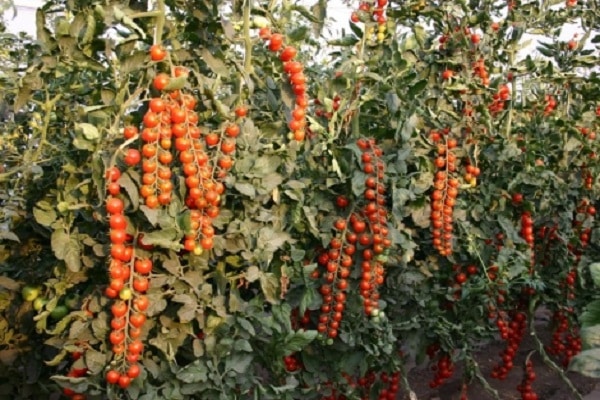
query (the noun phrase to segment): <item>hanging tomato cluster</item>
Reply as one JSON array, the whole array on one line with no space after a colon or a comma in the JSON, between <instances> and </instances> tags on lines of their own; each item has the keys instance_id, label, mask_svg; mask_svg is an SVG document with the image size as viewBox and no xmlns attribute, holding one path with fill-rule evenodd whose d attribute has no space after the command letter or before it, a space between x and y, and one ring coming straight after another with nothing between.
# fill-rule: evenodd
<instances>
[{"instance_id":1,"label":"hanging tomato cluster","mask_svg":"<svg viewBox=\"0 0 600 400\"><path fill-rule=\"evenodd\" d=\"M440 352L441 347L439 342L434 342L427 346L426 353L430 360L434 360L439 353L440 353L436 363L430 367L434 372L434 376L428 385L432 388L436 388L442 386L447 380L453 376L455 369L455 367L450 353L445 352Z\"/></svg>"},{"instance_id":2,"label":"hanging tomato cluster","mask_svg":"<svg viewBox=\"0 0 600 400\"><path fill-rule=\"evenodd\" d=\"M272 33L270 28L264 27L259 30L259 37L267 43L267 47L270 51L279 55L279 59L283 62L283 69L287 76L293 92L295 96L295 104L288 123L288 127L290 130L290 138L300 142L304 140L306 135L307 122L306 117L306 110L308 106L308 101L306 81L306 77L304 73L304 66L299 62L295 60L297 53L297 49L291 45L285 45L283 35L279 33Z\"/></svg>"},{"instance_id":3,"label":"hanging tomato cluster","mask_svg":"<svg viewBox=\"0 0 600 400\"><path fill-rule=\"evenodd\" d=\"M382 371L378 376L374 371L369 371L363 376L352 376L347 373L342 373L343 378L346 380L345 384L354 390L361 400L368 400L375 398L378 400L396 400L400 386L400 371L397 371L391 374ZM331 395L321 397L321 400L345 400L349 398L343 394L339 394L335 388L331 388ZM375 393L377 397L371 397L375 384L380 386L379 391ZM327 386L334 386L330 384Z\"/></svg>"},{"instance_id":4,"label":"hanging tomato cluster","mask_svg":"<svg viewBox=\"0 0 600 400\"><path fill-rule=\"evenodd\" d=\"M520 222L521 226L520 233L521 236L525 241L531 250L531 258L530 273L533 274L533 269L535 265L535 253L534 249L535 245L535 239L534 232L533 219L532 215L530 211L522 211L520 218Z\"/></svg>"},{"instance_id":5,"label":"hanging tomato cluster","mask_svg":"<svg viewBox=\"0 0 600 400\"><path fill-rule=\"evenodd\" d=\"M522 400L538 400L538 395L533 391L532 384L536 379L536 375L534 370L532 361L528 359L525 364L525 368L523 378L521 383L517 387L521 395Z\"/></svg>"},{"instance_id":6,"label":"hanging tomato cluster","mask_svg":"<svg viewBox=\"0 0 600 400\"><path fill-rule=\"evenodd\" d=\"M360 244L363 248L362 253L362 268L361 281L359 286L365 313L370 315L378 309L379 294L378 289L384 282L384 264L382 255L391 245L387 218L388 214L385 195L385 164L382 158L383 152L373 139L359 139L356 143L362 152L361 156L362 168L366 175L365 182L364 200L362 204L362 212L356 216L355 220L350 221L353 226L364 218L369 233L358 238Z\"/></svg>"},{"instance_id":7,"label":"hanging tomato cluster","mask_svg":"<svg viewBox=\"0 0 600 400\"><path fill-rule=\"evenodd\" d=\"M546 349L548 353L560 359L562 365L566 368L574 356L581 352L582 348L582 340L578 333L578 328L574 322L575 316L572 309L567 308L563 310L556 310L553 314L552 322L554 327L552 335L552 340L550 344Z\"/></svg>"},{"instance_id":8,"label":"hanging tomato cluster","mask_svg":"<svg viewBox=\"0 0 600 400\"><path fill-rule=\"evenodd\" d=\"M506 341L506 346L501 356L501 362L494 367L491 373L491 377L497 379L505 379L514 366L514 360L518 349L527 330L527 317L525 313L518 310L507 313L501 310L498 314L498 318L496 323L502 339Z\"/></svg>"},{"instance_id":9,"label":"hanging tomato cluster","mask_svg":"<svg viewBox=\"0 0 600 400\"><path fill-rule=\"evenodd\" d=\"M352 13L350 19L352 23L356 23L365 22L363 23L374 22L377 24L377 33L375 33L375 27L370 27L367 32L368 36L373 36L380 44L385 38L385 33L387 29L386 24L387 20L386 13L386 8L388 4L388 0L378 0L374 1L362 1L359 3L358 10Z\"/></svg>"},{"instance_id":10,"label":"hanging tomato cluster","mask_svg":"<svg viewBox=\"0 0 600 400\"><path fill-rule=\"evenodd\" d=\"M431 131L430 136L431 140L437 145L437 156L434 161L434 164L437 169L434 180L434 189L431 195L431 212L432 242L435 249L443 256L448 256L452 253L453 223L453 212L456 201L458 195L459 181L455 175L456 171L456 156L454 152L457 145L457 140L452 137L449 129L445 129L440 132L436 131Z\"/></svg>"},{"instance_id":11,"label":"hanging tomato cluster","mask_svg":"<svg viewBox=\"0 0 600 400\"><path fill-rule=\"evenodd\" d=\"M473 74L481 79L481 83L485 86L489 86L490 81L489 76L489 74L486 68L484 59L480 58L474 63L473 64Z\"/></svg>"},{"instance_id":12,"label":"hanging tomato cluster","mask_svg":"<svg viewBox=\"0 0 600 400\"><path fill-rule=\"evenodd\" d=\"M585 199L580 202L575 211L572 224L574 233L580 241L576 244L570 243L567 246L570 252L574 257L573 264L560 283L561 295L563 296L565 303L575 300L577 287L578 270L584 249L588 247L591 233L591 226L596 214L596 208L587 201L589 200ZM573 356L577 355L582 349L582 341L579 335L579 330L573 308L565 304L564 306L555 310L553 314L553 329L552 340L550 344L547 348L548 353L553 355L560 359L562 365L566 367L568 366Z\"/></svg>"},{"instance_id":13,"label":"hanging tomato cluster","mask_svg":"<svg viewBox=\"0 0 600 400\"><path fill-rule=\"evenodd\" d=\"M327 251L323 251L318 258L318 262L325 270L322 277L323 283L319 289L323 302L321 306L317 329L320 333L325 334L330 338L337 337L339 328L343 317L347 297L348 283L352 265L354 264L353 256L356 250L355 243L342 239L348 235L347 228L347 223L346 219L340 218L335 222L334 227L337 233L330 241Z\"/></svg>"},{"instance_id":14,"label":"hanging tomato cluster","mask_svg":"<svg viewBox=\"0 0 600 400\"><path fill-rule=\"evenodd\" d=\"M339 218L332 224L336 234L330 241L327 248L320 253L317 260L323 270L322 279L323 283L319 290L323 300L317 330L331 338L336 338L343 315L351 272L358 250L360 250L360 281L358 285L360 295L363 300L363 307L367 316L377 316L379 305L379 294L378 289L384 282L384 267L383 254L391 245L387 220L387 211L385 195L385 164L382 159L383 152L373 139L358 139L357 144L361 152L362 169L365 174L365 187L363 198L357 202L356 207L347 218ZM348 208L349 202L345 196L339 196L336 200L336 205L341 208ZM314 277L320 277L319 272Z\"/></svg>"},{"instance_id":15,"label":"hanging tomato cluster","mask_svg":"<svg viewBox=\"0 0 600 400\"><path fill-rule=\"evenodd\" d=\"M496 93L492 96L493 102L488 106L490 113L494 116L501 112L505 109L506 103L510 98L510 91L509 87L505 84L500 84Z\"/></svg>"},{"instance_id":16,"label":"hanging tomato cluster","mask_svg":"<svg viewBox=\"0 0 600 400\"><path fill-rule=\"evenodd\" d=\"M115 187L121 174L117 167L110 167L107 172L107 189L109 193L106 203L106 210L109 217L111 247L110 252L109 276L110 280L109 285L104 292L106 296L115 300L111 307L112 318L110 322L111 329L109 340L112 347L113 359L110 370L106 373L106 382L126 389L134 379L140 375L141 368L138 362L142 354L144 346L140 339L142 328L146 320L145 312L149 305L149 301L145 294L149 287L149 275L152 268L152 260L136 258L135 246L132 242L133 237L127 233L127 219L124 214L124 203Z\"/></svg>"},{"instance_id":17,"label":"hanging tomato cluster","mask_svg":"<svg viewBox=\"0 0 600 400\"><path fill-rule=\"evenodd\" d=\"M432 388L438 387L444 384L444 382L452 376L454 372L454 365L452 360L449 354L442 354L439 358L436 365L434 378L429 382L429 386Z\"/></svg>"},{"instance_id":18,"label":"hanging tomato cluster","mask_svg":"<svg viewBox=\"0 0 600 400\"><path fill-rule=\"evenodd\" d=\"M557 103L556 99L553 95L547 94L544 98L545 102L544 113L545 116L552 114L557 105Z\"/></svg>"},{"instance_id":19,"label":"hanging tomato cluster","mask_svg":"<svg viewBox=\"0 0 600 400\"><path fill-rule=\"evenodd\" d=\"M145 206L152 209L171 203L174 188L172 166L174 154L178 155L187 190L186 204L189 210L189 228L185 235L184 248L197 254L213 246L214 229L212 223L219 213L220 197L224 191L223 180L233 163L232 155L236 148L236 138L240 132L239 124L228 122L220 132L205 132L198 126L199 118L195 110L197 100L183 89L188 71L181 67L174 67L171 74L158 73L151 84L158 95L150 99L147 110L143 117L143 128L141 132L133 125L124 127L123 136L129 143L141 138L141 152L134 148L127 148L123 153L123 163L129 167L141 166L141 186L139 190ZM149 288L153 264L151 258L138 255L137 249L151 250L152 246L143 245L141 233L136 233L137 241L133 242L134 237L127 233L128 221L124 213L124 203L120 196L119 179L122 173L115 165L108 169L106 174L108 195L106 209L109 219L111 244L109 274L110 282L105 291L106 296L115 300L111 307L112 318L109 340L112 345L113 359L110 370L106 374L106 382L125 388L141 373L139 362L144 346L140 338L150 300L145 295ZM157 64L165 60L167 53L161 46L154 45L150 50L150 58ZM234 111L238 118L244 117L248 111L243 107L239 107Z\"/></svg>"}]
</instances>

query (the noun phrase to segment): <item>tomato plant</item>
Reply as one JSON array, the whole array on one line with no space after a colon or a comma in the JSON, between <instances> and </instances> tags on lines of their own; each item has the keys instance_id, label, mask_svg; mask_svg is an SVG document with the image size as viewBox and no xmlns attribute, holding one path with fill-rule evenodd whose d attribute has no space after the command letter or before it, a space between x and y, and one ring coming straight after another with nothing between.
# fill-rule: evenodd
<instances>
[{"instance_id":1,"label":"tomato plant","mask_svg":"<svg viewBox=\"0 0 600 400\"><path fill-rule=\"evenodd\" d=\"M565 368L593 372L599 357L582 348L594 342L597 274L598 226L596 219L599 168L596 134L599 128L596 15L590 5L574 1L537 7L520 2L356 1L344 36L324 38L328 2L317 0L310 10L300 2L230 2L157 0L151 10L137 2L70 2L47 0L37 13L38 39L2 34L0 173L0 371L4 391L21 399L64 395L70 398L363 399L391 399L410 390L402 376L409 361L432 364L431 387L442 387L464 361L461 393L481 374L473 357L481 340L500 339L505 347L490 378L504 378L514 372L514 359L526 334L532 337L543 357L567 383ZM542 307L553 312L551 343L540 342L533 316ZM521 398L534 398L535 364L528 358L519 387ZM558 28L575 23L578 35L565 41ZM528 35L549 32L535 43L535 53L525 46Z\"/></svg>"}]
</instances>

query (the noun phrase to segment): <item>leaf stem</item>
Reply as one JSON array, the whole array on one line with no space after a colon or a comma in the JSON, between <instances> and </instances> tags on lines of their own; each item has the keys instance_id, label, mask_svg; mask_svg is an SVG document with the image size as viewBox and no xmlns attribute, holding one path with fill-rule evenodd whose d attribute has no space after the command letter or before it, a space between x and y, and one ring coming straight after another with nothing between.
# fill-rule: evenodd
<instances>
[{"instance_id":1,"label":"leaf stem","mask_svg":"<svg viewBox=\"0 0 600 400\"><path fill-rule=\"evenodd\" d=\"M244 48L245 55L244 60L244 69L247 74L251 74L253 72L252 63L252 50L253 46L250 33L250 16L252 5L252 0L245 0L243 7L243 26Z\"/></svg>"},{"instance_id":2,"label":"leaf stem","mask_svg":"<svg viewBox=\"0 0 600 400\"><path fill-rule=\"evenodd\" d=\"M47 99L45 103L41 106L44 112L44 116L43 123L40 140L37 148L32 158L31 162L35 163L37 159L41 156L42 150L44 145L47 144L47 135L52 115L51 110L55 108L56 104L63 94L58 93L55 97L51 99ZM49 93L46 93L47 98Z\"/></svg>"},{"instance_id":3,"label":"leaf stem","mask_svg":"<svg viewBox=\"0 0 600 400\"><path fill-rule=\"evenodd\" d=\"M474 359L471 354L466 354L466 358L465 361L473 372L474 376L483 388L489 393L497 400L501 400L500 399L498 391L491 386L483 375L478 363Z\"/></svg>"},{"instance_id":4,"label":"leaf stem","mask_svg":"<svg viewBox=\"0 0 600 400\"><path fill-rule=\"evenodd\" d=\"M154 44L160 44L162 40L162 35L164 27L165 21L166 9L164 0L157 0L157 13L156 18L157 16L155 31Z\"/></svg>"},{"instance_id":5,"label":"leaf stem","mask_svg":"<svg viewBox=\"0 0 600 400\"><path fill-rule=\"evenodd\" d=\"M534 324L535 323L534 314L536 302L535 298L530 299L528 314L529 322L529 333L533 340L537 350L541 357L544 363L557 373L561 379L569 388L577 400L583 400L582 396L572 382L566 375L564 370L555 363L549 356L545 350L544 345L537 335Z\"/></svg>"}]
</instances>

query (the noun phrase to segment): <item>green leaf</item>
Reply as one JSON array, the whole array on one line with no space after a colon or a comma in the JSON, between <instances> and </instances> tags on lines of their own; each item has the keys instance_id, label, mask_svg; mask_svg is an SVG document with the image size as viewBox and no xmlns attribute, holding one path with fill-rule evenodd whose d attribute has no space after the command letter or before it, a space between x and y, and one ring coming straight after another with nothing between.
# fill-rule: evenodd
<instances>
[{"instance_id":1,"label":"green leaf","mask_svg":"<svg viewBox=\"0 0 600 400\"><path fill-rule=\"evenodd\" d=\"M239 192L244 195L248 197L254 198L256 195L256 191L253 185L249 183L243 182L237 182L234 184L234 188Z\"/></svg>"},{"instance_id":2,"label":"green leaf","mask_svg":"<svg viewBox=\"0 0 600 400\"><path fill-rule=\"evenodd\" d=\"M75 125L75 129L78 134L81 133L86 140L91 141L97 141L100 137L100 133L97 128L97 127L91 124L87 123L78 123Z\"/></svg>"},{"instance_id":3,"label":"green leaf","mask_svg":"<svg viewBox=\"0 0 600 400\"><path fill-rule=\"evenodd\" d=\"M596 325L600 325L600 300L596 300L587 304L585 308L580 317L581 326L583 328Z\"/></svg>"},{"instance_id":4,"label":"green leaf","mask_svg":"<svg viewBox=\"0 0 600 400\"><path fill-rule=\"evenodd\" d=\"M208 370L206 366L206 361L202 359L199 359L188 365L180 370L176 374L176 378L181 381L185 383L190 383L205 382L208 377Z\"/></svg>"},{"instance_id":5,"label":"green leaf","mask_svg":"<svg viewBox=\"0 0 600 400\"><path fill-rule=\"evenodd\" d=\"M235 353L226 359L225 368L227 371L232 370L238 373L238 374L242 374L246 373L254 357L253 354L243 354Z\"/></svg>"},{"instance_id":6,"label":"green leaf","mask_svg":"<svg viewBox=\"0 0 600 400\"><path fill-rule=\"evenodd\" d=\"M596 262L589 265L590 273L595 285L600 288L600 262Z\"/></svg>"},{"instance_id":7,"label":"green leaf","mask_svg":"<svg viewBox=\"0 0 600 400\"><path fill-rule=\"evenodd\" d=\"M249 266L245 273L245 279L249 282L251 283L257 280L261 277L261 273L260 269L256 266Z\"/></svg>"},{"instance_id":8,"label":"green leaf","mask_svg":"<svg viewBox=\"0 0 600 400\"><path fill-rule=\"evenodd\" d=\"M600 348L600 325L595 325L587 327L581 329L580 332L581 339L585 347L590 348L596 348L596 347Z\"/></svg>"},{"instance_id":9,"label":"green leaf","mask_svg":"<svg viewBox=\"0 0 600 400\"><path fill-rule=\"evenodd\" d=\"M69 377L62 375L57 375L50 378L60 386L64 388L69 388L79 393L83 393L87 392L90 383L89 379L84 377L78 378Z\"/></svg>"},{"instance_id":10,"label":"green leaf","mask_svg":"<svg viewBox=\"0 0 600 400\"><path fill-rule=\"evenodd\" d=\"M304 314L305 310L311 308L309 307L317 306L316 302L319 297L316 289L311 287L306 289L303 293L300 301L299 308L300 314Z\"/></svg>"},{"instance_id":11,"label":"green leaf","mask_svg":"<svg viewBox=\"0 0 600 400\"><path fill-rule=\"evenodd\" d=\"M574 357L573 357L569 366L569 371L574 371L586 376L594 378L600 378L600 348L596 348L583 351Z\"/></svg>"},{"instance_id":12,"label":"green leaf","mask_svg":"<svg viewBox=\"0 0 600 400\"><path fill-rule=\"evenodd\" d=\"M77 136L73 139L73 146L78 149L80 150L93 151L95 146L94 145L94 144L86 140L83 137Z\"/></svg>"},{"instance_id":13,"label":"green leaf","mask_svg":"<svg viewBox=\"0 0 600 400\"><path fill-rule=\"evenodd\" d=\"M0 276L0 288L4 288L10 291L18 291L21 285L16 281L8 277L2 276Z\"/></svg>"},{"instance_id":14,"label":"green leaf","mask_svg":"<svg viewBox=\"0 0 600 400\"><path fill-rule=\"evenodd\" d=\"M181 240L182 236L180 231L175 228L169 228L167 229L157 230L149 232L144 234L143 241L145 245L151 245L167 249L178 251L182 249Z\"/></svg>"},{"instance_id":15,"label":"green leaf","mask_svg":"<svg viewBox=\"0 0 600 400\"><path fill-rule=\"evenodd\" d=\"M359 42L359 38L353 35L345 35L338 39L329 40L327 43L331 46L339 46L346 47L353 46L357 43Z\"/></svg>"},{"instance_id":16,"label":"green leaf","mask_svg":"<svg viewBox=\"0 0 600 400\"><path fill-rule=\"evenodd\" d=\"M220 59L215 57L212 53L208 48L204 48L201 52L201 58L215 74L227 76L229 72L227 65Z\"/></svg>"},{"instance_id":17,"label":"green leaf","mask_svg":"<svg viewBox=\"0 0 600 400\"><path fill-rule=\"evenodd\" d=\"M44 364L48 366L56 366L60 364L65 358L68 355L68 351L64 348L50 360L46 361L44 361Z\"/></svg>"},{"instance_id":18,"label":"green leaf","mask_svg":"<svg viewBox=\"0 0 600 400\"><path fill-rule=\"evenodd\" d=\"M93 350L88 348L85 352L85 363L87 367L91 374L96 374L102 372L106 364L107 360L107 356L105 353Z\"/></svg>"},{"instance_id":19,"label":"green leaf","mask_svg":"<svg viewBox=\"0 0 600 400\"><path fill-rule=\"evenodd\" d=\"M298 12L304 17L310 21L314 23L316 23L320 22L320 21L317 16L310 12L306 7L297 5L293 5L291 8L296 11ZM289 32L288 35L289 37ZM296 39L291 39L294 40Z\"/></svg>"},{"instance_id":20,"label":"green leaf","mask_svg":"<svg viewBox=\"0 0 600 400\"><path fill-rule=\"evenodd\" d=\"M80 244L76 234L71 235L66 230L59 228L52 233L51 238L51 246L57 258L64 261L68 268L73 272L78 272L81 267L81 261L80 252L81 254Z\"/></svg>"},{"instance_id":21,"label":"green leaf","mask_svg":"<svg viewBox=\"0 0 600 400\"><path fill-rule=\"evenodd\" d=\"M554 57L554 50L549 49L545 47L539 46L538 45L537 49L541 54L547 57Z\"/></svg>"},{"instance_id":22,"label":"green leaf","mask_svg":"<svg viewBox=\"0 0 600 400\"><path fill-rule=\"evenodd\" d=\"M48 227L57 220L57 214L52 205L43 199L42 201L39 201L33 209L33 214L36 221L41 225Z\"/></svg>"},{"instance_id":23,"label":"green leaf","mask_svg":"<svg viewBox=\"0 0 600 400\"><path fill-rule=\"evenodd\" d=\"M252 347L247 339L240 339L235 341L234 346L234 350L238 351L251 352L253 351Z\"/></svg>"},{"instance_id":24,"label":"green leaf","mask_svg":"<svg viewBox=\"0 0 600 400\"><path fill-rule=\"evenodd\" d=\"M315 16L317 20L316 22L313 22L313 29L312 31L314 36L319 37L321 36L322 31L324 27L324 23L327 16L327 0L320 0L311 7L311 14Z\"/></svg>"},{"instance_id":25,"label":"green leaf","mask_svg":"<svg viewBox=\"0 0 600 400\"><path fill-rule=\"evenodd\" d=\"M122 174L119 179L118 182L119 185L124 188L130 200L134 210L137 210L139 203L139 191L135 183L134 184L134 179L139 181L139 174L130 170L126 171L128 172ZM137 176L132 176L133 173Z\"/></svg>"},{"instance_id":26,"label":"green leaf","mask_svg":"<svg viewBox=\"0 0 600 400\"><path fill-rule=\"evenodd\" d=\"M17 242L20 242L20 240L18 236L13 232L2 229L0 231L0 241L5 240L9 240Z\"/></svg>"},{"instance_id":27,"label":"green leaf","mask_svg":"<svg viewBox=\"0 0 600 400\"><path fill-rule=\"evenodd\" d=\"M264 273L260 275L260 283L261 289L267 301L273 304L279 303L280 300L277 294L279 286L279 282L277 278L274 274L270 273Z\"/></svg>"},{"instance_id":28,"label":"green leaf","mask_svg":"<svg viewBox=\"0 0 600 400\"><path fill-rule=\"evenodd\" d=\"M425 28L417 24L416 23L413 27L414 36L418 44L422 47L425 45L425 41L427 34Z\"/></svg>"},{"instance_id":29,"label":"green leaf","mask_svg":"<svg viewBox=\"0 0 600 400\"><path fill-rule=\"evenodd\" d=\"M503 216L498 216L498 222L503 229L507 236L512 242L517 243L523 243L523 240L519 233L515 227L512 221L507 218Z\"/></svg>"},{"instance_id":30,"label":"green leaf","mask_svg":"<svg viewBox=\"0 0 600 400\"><path fill-rule=\"evenodd\" d=\"M242 328L243 329L249 334L252 336L256 334L255 330L252 324L246 319L241 317L237 317L237 321Z\"/></svg>"},{"instance_id":31,"label":"green leaf","mask_svg":"<svg viewBox=\"0 0 600 400\"><path fill-rule=\"evenodd\" d=\"M293 42L299 42L303 41L308 37L310 30L308 26L300 26L287 33L289 34L286 36ZM317 22L316 18L315 18L311 20L313 21L311 22ZM308 9L307 12L308 14Z\"/></svg>"},{"instance_id":32,"label":"green leaf","mask_svg":"<svg viewBox=\"0 0 600 400\"><path fill-rule=\"evenodd\" d=\"M302 331L290 332L286 337L284 343L284 350L285 356L295 352L300 351L310 343L318 336L318 332L314 330L310 330L306 331Z\"/></svg>"},{"instance_id":33,"label":"green leaf","mask_svg":"<svg viewBox=\"0 0 600 400\"><path fill-rule=\"evenodd\" d=\"M409 97L414 97L420 94L427 86L427 80L422 80L418 82L409 87L408 92L409 93L407 93Z\"/></svg>"},{"instance_id":34,"label":"green leaf","mask_svg":"<svg viewBox=\"0 0 600 400\"><path fill-rule=\"evenodd\" d=\"M159 209L152 209L144 205L143 204L140 208L148 220L153 226L157 226L159 217Z\"/></svg>"}]
</instances>

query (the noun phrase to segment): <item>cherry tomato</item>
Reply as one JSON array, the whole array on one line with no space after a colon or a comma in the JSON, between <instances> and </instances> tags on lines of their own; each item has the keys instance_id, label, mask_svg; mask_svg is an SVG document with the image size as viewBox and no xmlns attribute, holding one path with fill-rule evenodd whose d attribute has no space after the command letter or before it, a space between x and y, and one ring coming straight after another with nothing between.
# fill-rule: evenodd
<instances>
[{"instance_id":1,"label":"cherry tomato","mask_svg":"<svg viewBox=\"0 0 600 400\"><path fill-rule=\"evenodd\" d=\"M163 61L167 54L166 50L160 45L156 44L151 46L150 51L150 56L152 61Z\"/></svg>"}]
</instances>

